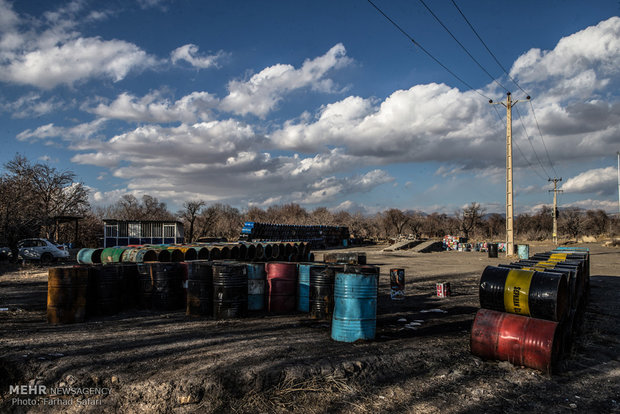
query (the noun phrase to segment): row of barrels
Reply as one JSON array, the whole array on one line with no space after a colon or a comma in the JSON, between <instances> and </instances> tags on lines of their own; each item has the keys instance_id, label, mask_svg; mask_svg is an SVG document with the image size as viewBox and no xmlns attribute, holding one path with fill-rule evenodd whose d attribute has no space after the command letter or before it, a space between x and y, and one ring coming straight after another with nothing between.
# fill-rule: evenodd
<instances>
[{"instance_id":1,"label":"row of barrels","mask_svg":"<svg viewBox=\"0 0 620 414\"><path fill-rule=\"evenodd\" d=\"M248 312L265 310L271 313L306 312L312 318L332 321L332 338L339 341L353 342L359 339L373 339L375 334L379 268L375 266L342 264L274 262L260 263L245 263L233 261L197 261L183 262L123 264L114 264L49 268L47 320L51 324L80 322L92 315L111 315L126 309L135 308L162 310L185 310L187 315L213 317L217 319L237 318L246 316Z\"/></svg>"},{"instance_id":2,"label":"row of barrels","mask_svg":"<svg viewBox=\"0 0 620 414\"><path fill-rule=\"evenodd\" d=\"M299 261L313 260L313 255L310 250L310 244L302 242L282 242L280 243L237 243L215 244L199 243L191 245L157 245L119 246L101 249L84 248L78 252L77 261L81 264L133 263L154 262L178 262L196 260L240 260L257 261L262 260Z\"/></svg>"},{"instance_id":3,"label":"row of barrels","mask_svg":"<svg viewBox=\"0 0 620 414\"><path fill-rule=\"evenodd\" d=\"M480 309L476 315L471 334L471 350L473 354L488 359L506 360L514 364L531 367L549 373L560 358L570 352L574 336L584 313L589 289L590 269L590 258L588 249L563 247L552 251L535 254L527 259L497 266L487 266L482 274L479 285Z\"/></svg>"}]
</instances>

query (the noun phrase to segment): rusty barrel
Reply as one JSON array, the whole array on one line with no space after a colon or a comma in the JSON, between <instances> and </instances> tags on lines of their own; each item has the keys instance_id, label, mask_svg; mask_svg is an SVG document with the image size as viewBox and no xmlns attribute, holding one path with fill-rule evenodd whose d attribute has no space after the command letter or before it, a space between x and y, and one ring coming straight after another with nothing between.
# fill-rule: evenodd
<instances>
[{"instance_id":1,"label":"rusty barrel","mask_svg":"<svg viewBox=\"0 0 620 414\"><path fill-rule=\"evenodd\" d=\"M88 309L90 314L99 315L112 315L118 313L121 309L121 280L119 264L113 263L90 267L89 288L89 302Z\"/></svg>"},{"instance_id":2,"label":"rusty barrel","mask_svg":"<svg viewBox=\"0 0 620 414\"><path fill-rule=\"evenodd\" d=\"M246 265L241 263L233 262L215 262L212 267L213 269L213 315L218 319L238 318L246 315L248 306L248 282Z\"/></svg>"},{"instance_id":3,"label":"rusty barrel","mask_svg":"<svg viewBox=\"0 0 620 414\"><path fill-rule=\"evenodd\" d=\"M309 297L310 317L316 319L326 319L331 321L333 312L334 300L333 292L334 286L335 272L344 270L344 265L318 265L310 268L310 290Z\"/></svg>"},{"instance_id":4,"label":"rusty barrel","mask_svg":"<svg viewBox=\"0 0 620 414\"><path fill-rule=\"evenodd\" d=\"M481 308L477 313L473 323L470 340L471 353L485 359L507 361L515 365L533 368L550 374L554 364L559 356L560 350L560 335L557 322L539 319Z\"/></svg>"},{"instance_id":5,"label":"rusty barrel","mask_svg":"<svg viewBox=\"0 0 620 414\"><path fill-rule=\"evenodd\" d=\"M265 267L268 286L267 299L268 297L268 312L287 312L294 311L296 306L297 267L295 263L281 262L269 262Z\"/></svg>"},{"instance_id":6,"label":"rusty barrel","mask_svg":"<svg viewBox=\"0 0 620 414\"><path fill-rule=\"evenodd\" d=\"M561 321L566 315L569 306L568 284L565 275L557 273L487 266L482 274L479 285L479 294L480 304L482 308L511 313L554 321Z\"/></svg>"},{"instance_id":7,"label":"rusty barrel","mask_svg":"<svg viewBox=\"0 0 620 414\"><path fill-rule=\"evenodd\" d=\"M187 269L187 289L186 314L193 316L209 316L213 314L213 274L212 263L207 261L189 261L184 263Z\"/></svg>"},{"instance_id":8,"label":"rusty barrel","mask_svg":"<svg viewBox=\"0 0 620 414\"><path fill-rule=\"evenodd\" d=\"M342 271L337 271L335 275L334 288L334 306L331 335L332 339L343 342L354 342L358 340L367 340L374 339L376 330L376 317L379 271L378 267L371 268L367 266L348 266Z\"/></svg>"},{"instance_id":9,"label":"rusty barrel","mask_svg":"<svg viewBox=\"0 0 620 414\"><path fill-rule=\"evenodd\" d=\"M122 256L122 262L127 263L139 263L149 261L157 261L157 253L155 250L148 248L132 248L125 251Z\"/></svg>"},{"instance_id":10,"label":"rusty barrel","mask_svg":"<svg viewBox=\"0 0 620 414\"><path fill-rule=\"evenodd\" d=\"M50 268L48 272L47 318L49 324L61 324L83 322L86 316L86 301L89 275L88 268L81 266L63 267Z\"/></svg>"},{"instance_id":11,"label":"rusty barrel","mask_svg":"<svg viewBox=\"0 0 620 414\"><path fill-rule=\"evenodd\" d=\"M247 263L248 291L248 310L251 311L263 310L265 307L265 281L266 277L265 272L265 263Z\"/></svg>"}]
</instances>

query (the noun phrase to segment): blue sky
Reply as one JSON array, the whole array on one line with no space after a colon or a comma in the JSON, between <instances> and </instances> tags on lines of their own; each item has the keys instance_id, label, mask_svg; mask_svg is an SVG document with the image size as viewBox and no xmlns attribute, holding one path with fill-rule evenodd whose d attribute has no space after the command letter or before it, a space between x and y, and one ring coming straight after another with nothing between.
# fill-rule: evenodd
<instances>
[{"instance_id":1,"label":"blue sky","mask_svg":"<svg viewBox=\"0 0 620 414\"><path fill-rule=\"evenodd\" d=\"M293 202L306 206L373 213L391 207L450 213L475 200L490 212L504 212L505 196L505 109L498 112L485 99L505 100L505 86L519 102L513 114L516 212L529 212L553 201L547 177L562 176L561 205L617 211L616 152L620 150L620 2L596 1L586 7L582 1L455 1L512 78L533 97L531 103L492 59L450 0L424 1L496 81L481 71L419 1L377 0L373 1L415 40L475 90L461 83L415 46L365 0L321 1L187 1L142 0L134 2L56 1L41 2L0 0L0 163L5 163L19 152L32 160L43 160L60 169L72 169L91 190L91 202L96 205L110 204L124 194L157 196L175 210L188 199L227 203L243 208Z\"/></svg>"}]
</instances>

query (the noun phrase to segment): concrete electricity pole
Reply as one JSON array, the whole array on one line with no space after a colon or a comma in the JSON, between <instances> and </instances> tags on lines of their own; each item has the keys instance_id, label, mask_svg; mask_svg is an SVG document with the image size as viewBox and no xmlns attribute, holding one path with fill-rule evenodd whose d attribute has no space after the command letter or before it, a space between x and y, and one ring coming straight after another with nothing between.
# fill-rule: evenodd
<instances>
[{"instance_id":1,"label":"concrete electricity pole","mask_svg":"<svg viewBox=\"0 0 620 414\"><path fill-rule=\"evenodd\" d=\"M563 190L557 190L557 183L563 179L561 178L555 178L547 180L554 183L554 189L549 191L554 193L553 204L553 243L557 245L558 244L557 235L557 192L563 192Z\"/></svg>"},{"instance_id":2,"label":"concrete electricity pole","mask_svg":"<svg viewBox=\"0 0 620 414\"><path fill-rule=\"evenodd\" d=\"M513 167L512 144L512 107L517 104L519 100L512 101L511 93L507 91L507 99L506 103L502 102L495 103L490 99L489 104L500 104L506 107L507 111L506 142L506 256L514 256L514 213L513 180ZM530 100L530 96L527 96L526 100Z\"/></svg>"}]
</instances>

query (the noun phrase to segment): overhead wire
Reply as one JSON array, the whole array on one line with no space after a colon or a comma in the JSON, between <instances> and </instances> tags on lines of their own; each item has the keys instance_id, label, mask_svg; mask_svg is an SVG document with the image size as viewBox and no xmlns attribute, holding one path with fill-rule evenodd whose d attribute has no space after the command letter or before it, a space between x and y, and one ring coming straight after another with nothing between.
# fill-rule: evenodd
<instances>
[{"instance_id":1,"label":"overhead wire","mask_svg":"<svg viewBox=\"0 0 620 414\"><path fill-rule=\"evenodd\" d=\"M366 0L382 15L417 47L419 48L428 56L454 77L471 90L488 100L492 99L485 95L465 81L451 70L435 57L402 28L393 20L376 5L372 0Z\"/></svg>"},{"instance_id":2,"label":"overhead wire","mask_svg":"<svg viewBox=\"0 0 620 414\"><path fill-rule=\"evenodd\" d=\"M550 180L550 177L548 173L544 167L530 139L529 140L529 135L525 126L525 124L523 121L523 117L517 106L513 107L516 109L521 124L525 134L525 136L531 147L536 159L537 160L539 165L545 174Z\"/></svg>"},{"instance_id":3,"label":"overhead wire","mask_svg":"<svg viewBox=\"0 0 620 414\"><path fill-rule=\"evenodd\" d=\"M528 159L523 152L517 142L513 140L513 142L521 156L529 167L530 167L532 171L542 179L545 180L545 179ZM499 119L502 124L504 123L504 120L499 112L499 111L495 105L493 105L493 107Z\"/></svg>"},{"instance_id":4,"label":"overhead wire","mask_svg":"<svg viewBox=\"0 0 620 414\"><path fill-rule=\"evenodd\" d=\"M457 38L439 18L429 7L423 0L419 0L420 2L435 19L450 35L465 52L478 66L480 69L488 75L490 79L506 91L510 91L502 85L499 81L495 79L495 77L488 72L468 50Z\"/></svg>"},{"instance_id":5,"label":"overhead wire","mask_svg":"<svg viewBox=\"0 0 620 414\"><path fill-rule=\"evenodd\" d=\"M498 65L512 82L524 93L529 96L529 94L517 83L515 79L511 77L509 73L503 65L499 61L495 55L486 44L462 11L456 3L455 0L451 0L452 3L461 15L470 28L486 49ZM537 119L533 105L531 99L528 99L537 128L549 163L556 177L558 176L546 146L542 132ZM536 155L537 159L539 157Z\"/></svg>"},{"instance_id":6,"label":"overhead wire","mask_svg":"<svg viewBox=\"0 0 620 414\"><path fill-rule=\"evenodd\" d=\"M527 95L529 95L510 75L495 55L490 49L469 21L462 11L458 6L454 0L451 0L452 3L461 15L465 21L469 26L473 32L483 45L498 65L508 77L521 91Z\"/></svg>"}]
</instances>

